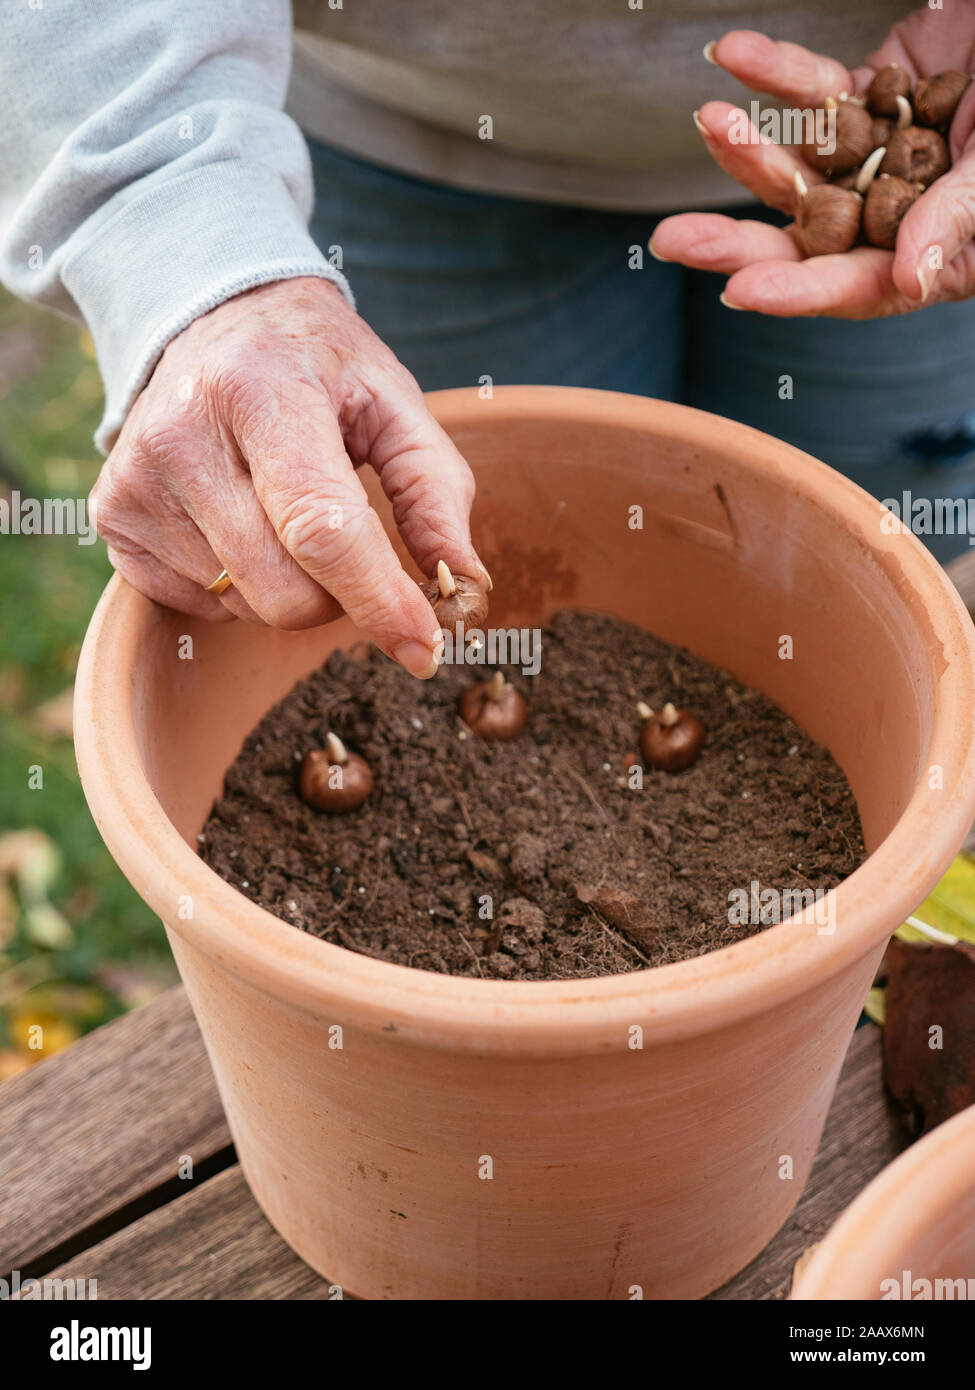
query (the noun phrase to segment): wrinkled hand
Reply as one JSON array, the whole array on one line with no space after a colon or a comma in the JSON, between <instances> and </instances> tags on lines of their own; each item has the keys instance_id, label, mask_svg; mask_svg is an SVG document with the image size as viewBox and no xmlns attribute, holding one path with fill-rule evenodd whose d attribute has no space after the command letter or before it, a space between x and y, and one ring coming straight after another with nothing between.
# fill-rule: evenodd
<instances>
[{"instance_id":1,"label":"wrinkled hand","mask_svg":"<svg viewBox=\"0 0 975 1390\"><path fill-rule=\"evenodd\" d=\"M975 292L975 82L961 101L949 134L953 167L915 202L901 222L895 252L860 246L846 253L804 260L791 230L714 214L683 214L662 220L652 237L651 250L661 258L730 276L722 299L731 306L780 316L821 315L858 319L904 313L933 302L965 299ZM954 0L950 10L919 9L895 27L864 66L851 72L833 60L750 31L731 31L712 48L713 60L754 91L771 94L793 108L821 108L826 97L865 92L876 69L895 61L915 80L951 68L971 71L975 65L975 0ZM798 168L809 185L823 181L794 151L762 139L752 127L752 143L732 143L733 107L717 100L704 105L694 118L710 153L722 168L767 205L792 214L795 204L794 173Z\"/></svg>"},{"instance_id":2,"label":"wrinkled hand","mask_svg":"<svg viewBox=\"0 0 975 1390\"><path fill-rule=\"evenodd\" d=\"M134 404L93 492L96 519L113 564L137 589L165 605L206 618L238 617L292 630L322 624L346 612L380 648L417 676L431 676L440 635L431 607L400 563L354 469L357 462L371 463L393 505L396 523L421 571L430 575L441 557L458 574L484 572L471 546L468 518L475 487L467 464L428 411L415 381L328 281L302 277L242 293L194 322L168 344L148 384ZM225 566L234 583L219 599L204 591Z\"/></svg>"}]
</instances>

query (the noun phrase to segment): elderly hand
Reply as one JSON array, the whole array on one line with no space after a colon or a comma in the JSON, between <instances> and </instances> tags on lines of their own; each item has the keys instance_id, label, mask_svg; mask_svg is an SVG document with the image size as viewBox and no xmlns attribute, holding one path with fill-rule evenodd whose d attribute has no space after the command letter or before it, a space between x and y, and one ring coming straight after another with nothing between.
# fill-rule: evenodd
<instances>
[{"instance_id":1,"label":"elderly hand","mask_svg":"<svg viewBox=\"0 0 975 1390\"><path fill-rule=\"evenodd\" d=\"M790 229L712 214L683 214L662 220L652 237L651 250L661 258L730 276L722 298L731 307L782 316L822 315L858 319L904 313L933 302L965 299L975 293L975 82L963 96L950 130L952 168L917 200L901 222L894 253L863 245L845 253L804 260ZM864 66L851 73L836 61L750 31L731 31L709 50L709 56L751 89L773 95L794 108L821 108L827 97L865 92L876 69L893 61L915 80L951 68L971 71L975 65L975 2L956 0L949 11L924 7L896 26ZM730 174L767 205L792 214L796 196L793 179L797 169L809 185L823 180L795 152L762 139L752 128L753 143L733 143L735 109L724 102L708 102L694 117L711 155Z\"/></svg>"},{"instance_id":2,"label":"elderly hand","mask_svg":"<svg viewBox=\"0 0 975 1390\"><path fill-rule=\"evenodd\" d=\"M127 418L93 492L97 525L114 565L137 589L166 606L210 619L237 617L286 629L322 625L345 611L382 650L418 677L433 675L441 637L431 606L401 565L356 473L356 464L367 461L376 470L406 544L423 573L433 573L441 557L456 574L485 573L471 545L468 518L475 487L467 464L428 411L415 381L328 281L301 277L242 293L197 320L170 342ZM225 567L234 585L218 597L205 591Z\"/></svg>"}]
</instances>

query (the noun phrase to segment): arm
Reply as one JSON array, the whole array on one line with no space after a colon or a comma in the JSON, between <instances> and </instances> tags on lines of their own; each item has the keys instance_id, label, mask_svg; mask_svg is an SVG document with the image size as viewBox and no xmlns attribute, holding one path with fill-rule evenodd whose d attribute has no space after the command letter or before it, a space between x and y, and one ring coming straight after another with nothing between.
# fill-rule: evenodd
<instances>
[{"instance_id":1,"label":"arm","mask_svg":"<svg viewBox=\"0 0 975 1390\"><path fill-rule=\"evenodd\" d=\"M302 274L346 283L317 250L305 227L313 199L310 166L301 132L282 111L290 66L291 30L288 0L210 3L188 0L120 5L112 0L88 0L68 7L16 5L6 16L0 71L5 130L0 152L0 278L14 294L84 318L94 338L108 398L98 442L109 445L167 342L199 315L246 288Z\"/></svg>"},{"instance_id":2,"label":"arm","mask_svg":"<svg viewBox=\"0 0 975 1390\"><path fill-rule=\"evenodd\" d=\"M7 126L0 159L0 276L15 293L85 320L92 332L107 390L107 410L96 439L113 449L92 495L115 568L144 593L166 605L213 619L236 616L286 627L314 626L347 611L384 651L418 676L432 675L440 633L428 602L402 568L355 473L353 461L372 463L394 505L395 520L420 568L430 574L442 557L456 574L479 573L467 523L474 487L467 465L428 412L417 384L355 313L345 281L321 256L305 229L312 196L309 160L301 133L282 111L290 60L290 14L285 0L81 0L69 7L19 5L7 22L0 73ZM234 585L218 597L205 589L226 567Z\"/></svg>"}]
</instances>

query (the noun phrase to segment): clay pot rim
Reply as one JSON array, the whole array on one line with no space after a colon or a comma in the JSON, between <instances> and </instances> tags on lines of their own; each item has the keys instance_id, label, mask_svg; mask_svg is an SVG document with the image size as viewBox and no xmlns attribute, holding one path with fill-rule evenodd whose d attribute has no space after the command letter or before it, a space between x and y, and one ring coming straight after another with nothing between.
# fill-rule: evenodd
<instances>
[{"instance_id":1,"label":"clay pot rim","mask_svg":"<svg viewBox=\"0 0 975 1390\"><path fill-rule=\"evenodd\" d=\"M880 1299L880 1282L902 1263L909 1243L975 1191L975 1106L970 1106L943 1123L908 1148L877 1175L843 1212L810 1256L790 1295L793 1300ZM915 1277L924 1277L924 1271L913 1270Z\"/></svg>"},{"instance_id":2,"label":"clay pot rim","mask_svg":"<svg viewBox=\"0 0 975 1390\"><path fill-rule=\"evenodd\" d=\"M830 937L788 920L745 941L684 962L596 980L530 982L492 981L439 975L368 958L309 936L251 902L204 864L168 820L142 771L133 724L130 680L154 606L115 575L101 598L85 639L76 681L75 734L79 770L92 813L116 862L156 913L171 920L174 881L194 898L194 919L170 927L253 986L316 1014L427 1045L523 1055L573 1055L618 1049L628 1027L637 1022L654 1042L696 1035L787 1002L869 953L918 905L943 874L975 817L975 644L967 611L941 568L905 527L882 535L878 521L888 514L879 502L817 460L757 430L687 407L612 392L558 387L501 387L487 407L473 387L433 393L426 400L448 431L488 408L499 422L559 418L587 429L603 426L663 434L692 448L728 447L754 471L770 472L857 537L911 604L930 659L941 663L940 699L923 768L938 762L945 768L945 788L936 803L919 780L904 813L884 842L836 891L837 918L847 925Z\"/></svg>"}]
</instances>

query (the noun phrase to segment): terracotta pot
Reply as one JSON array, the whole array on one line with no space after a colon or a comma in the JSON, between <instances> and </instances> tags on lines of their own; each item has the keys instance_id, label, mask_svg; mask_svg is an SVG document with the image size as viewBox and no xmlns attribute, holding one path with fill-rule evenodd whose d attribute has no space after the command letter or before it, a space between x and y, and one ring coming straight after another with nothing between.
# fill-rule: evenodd
<instances>
[{"instance_id":1,"label":"terracotta pot","mask_svg":"<svg viewBox=\"0 0 975 1390\"><path fill-rule=\"evenodd\" d=\"M850 1206L815 1249L796 1280L791 1297L800 1300L972 1299L975 1295L975 1105L931 1131L879 1174ZM963 1292L956 1281L966 1280Z\"/></svg>"},{"instance_id":2,"label":"terracotta pot","mask_svg":"<svg viewBox=\"0 0 975 1390\"><path fill-rule=\"evenodd\" d=\"M277 698L356 634L348 622L304 633L204 624L158 608L115 579L100 603L85 644L77 682L77 757L93 814L122 870L163 920L207 1043L246 1177L269 1218L305 1260L352 1293L372 1298L604 1298L700 1296L723 1283L759 1252L789 1214L806 1179L846 1048L887 936L941 877L975 816L975 676L971 622L940 570L910 535L884 533L880 504L824 466L761 433L691 410L617 394L549 388L505 388L485 402L473 390L435 394L429 402L477 471L475 542L496 579L492 622L537 625L565 605L611 612L679 642L766 692L831 749L851 779L871 857L837 892L834 934L792 921L694 961L597 981L525 983L443 977L369 959L302 934L249 902L199 861L194 841L244 736ZM178 659L180 635L194 636L193 660ZM794 660L779 659L781 635L793 637ZM643 529L631 529L631 507L643 507Z\"/></svg>"}]
</instances>

